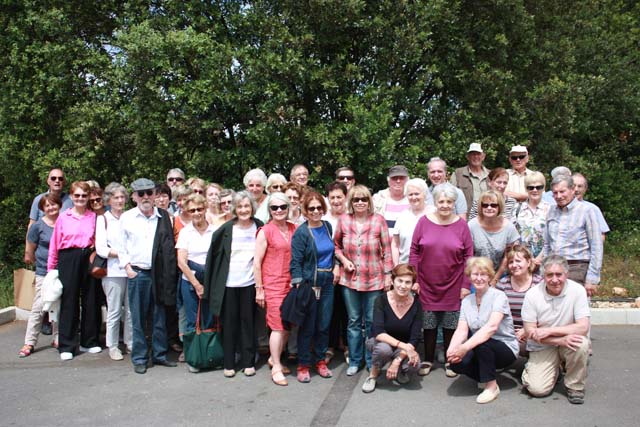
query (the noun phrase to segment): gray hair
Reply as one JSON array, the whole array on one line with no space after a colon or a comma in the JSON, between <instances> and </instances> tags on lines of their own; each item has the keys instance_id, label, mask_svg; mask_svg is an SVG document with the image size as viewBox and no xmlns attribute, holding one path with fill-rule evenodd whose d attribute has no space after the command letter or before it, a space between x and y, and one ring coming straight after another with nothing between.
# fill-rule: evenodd
<instances>
[{"instance_id":1,"label":"gray hair","mask_svg":"<svg viewBox=\"0 0 640 427\"><path fill-rule=\"evenodd\" d=\"M429 169L429 167L432 163L439 162L443 163L443 165L446 173L446 168L447 166L445 161L439 157L435 156L437 157L432 157L427 164L427 169Z\"/></svg>"},{"instance_id":2,"label":"gray hair","mask_svg":"<svg viewBox=\"0 0 640 427\"><path fill-rule=\"evenodd\" d=\"M269 187L275 183L277 182L281 182L286 185L287 181L287 180L284 175L283 175L279 173L272 173L267 179L265 187L267 191L268 194L269 192Z\"/></svg>"},{"instance_id":3,"label":"gray hair","mask_svg":"<svg viewBox=\"0 0 640 427\"><path fill-rule=\"evenodd\" d=\"M417 188L425 195L425 199L427 198L427 194L429 190L428 187L427 183L421 178L412 178L407 181L404 188L404 195L407 196L408 194L408 187L411 186Z\"/></svg>"},{"instance_id":4,"label":"gray hair","mask_svg":"<svg viewBox=\"0 0 640 427\"><path fill-rule=\"evenodd\" d=\"M167 173L167 177L172 174L179 174L184 180L185 176L185 173L179 168L171 168Z\"/></svg>"},{"instance_id":5,"label":"gray hair","mask_svg":"<svg viewBox=\"0 0 640 427\"><path fill-rule=\"evenodd\" d=\"M259 179L263 187L266 187L267 181L267 177L265 173L261 169L257 168L249 171L244 175L243 180L243 184L247 187L252 179Z\"/></svg>"},{"instance_id":6,"label":"gray hair","mask_svg":"<svg viewBox=\"0 0 640 427\"><path fill-rule=\"evenodd\" d=\"M186 197L193 193L193 189L189 186L184 184L182 184L172 188L172 195L173 199L177 200L183 197Z\"/></svg>"},{"instance_id":7,"label":"gray hair","mask_svg":"<svg viewBox=\"0 0 640 427\"><path fill-rule=\"evenodd\" d=\"M569 273L569 266L567 260L563 257L559 255L552 254L543 259L541 266L541 272L543 276L545 271L547 267L554 265L559 265L564 269L565 273Z\"/></svg>"},{"instance_id":8,"label":"gray hair","mask_svg":"<svg viewBox=\"0 0 640 427\"><path fill-rule=\"evenodd\" d=\"M451 200L456 201L458 196L456 189L452 184L444 182L446 183L439 184L433 188L432 193L434 201L436 203L440 196L443 195L447 198Z\"/></svg>"},{"instance_id":9,"label":"gray hair","mask_svg":"<svg viewBox=\"0 0 640 427\"><path fill-rule=\"evenodd\" d=\"M115 182L110 182L105 188L103 195L103 200L105 204L108 204L111 197L118 193L123 193L126 201L129 197L128 191L125 186L119 183Z\"/></svg>"},{"instance_id":10,"label":"gray hair","mask_svg":"<svg viewBox=\"0 0 640 427\"><path fill-rule=\"evenodd\" d=\"M573 179L571 175L564 175L560 174L562 175L558 175L553 178L551 184L551 188L561 183L566 183L568 188L574 188L574 183Z\"/></svg>"},{"instance_id":11,"label":"gray hair","mask_svg":"<svg viewBox=\"0 0 640 427\"><path fill-rule=\"evenodd\" d=\"M551 177L554 178L557 176L562 175L571 175L572 173L570 169L564 166L557 166L551 170Z\"/></svg>"},{"instance_id":12,"label":"gray hair","mask_svg":"<svg viewBox=\"0 0 640 427\"><path fill-rule=\"evenodd\" d=\"M285 203L286 203L287 207L290 207L290 200L287 195L281 192L275 192L270 194L269 195L266 201L266 204L268 212L269 218L273 217L272 216L270 208L272 200L273 201L279 201Z\"/></svg>"},{"instance_id":13,"label":"gray hair","mask_svg":"<svg viewBox=\"0 0 640 427\"><path fill-rule=\"evenodd\" d=\"M238 204L245 199L249 200L252 208L252 212L251 216L253 217L257 210L257 204L255 200L251 194L248 191L244 190L238 192L234 194L231 206L231 212L232 216L237 217L236 210Z\"/></svg>"}]
</instances>

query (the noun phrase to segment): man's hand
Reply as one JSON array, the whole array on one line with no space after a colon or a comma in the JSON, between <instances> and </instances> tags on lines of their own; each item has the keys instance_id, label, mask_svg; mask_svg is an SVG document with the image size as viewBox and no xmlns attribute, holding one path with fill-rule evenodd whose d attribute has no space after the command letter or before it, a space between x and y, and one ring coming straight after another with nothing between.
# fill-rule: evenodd
<instances>
[{"instance_id":1,"label":"man's hand","mask_svg":"<svg viewBox=\"0 0 640 427\"><path fill-rule=\"evenodd\" d=\"M590 297L597 295L598 290L598 286L597 285L586 282L585 285L585 290L587 291L587 295Z\"/></svg>"},{"instance_id":2,"label":"man's hand","mask_svg":"<svg viewBox=\"0 0 640 427\"><path fill-rule=\"evenodd\" d=\"M570 349L574 351L577 351L578 349L582 344L585 337L581 335L575 334L571 334L565 336L562 341L562 345L565 347Z\"/></svg>"}]
</instances>

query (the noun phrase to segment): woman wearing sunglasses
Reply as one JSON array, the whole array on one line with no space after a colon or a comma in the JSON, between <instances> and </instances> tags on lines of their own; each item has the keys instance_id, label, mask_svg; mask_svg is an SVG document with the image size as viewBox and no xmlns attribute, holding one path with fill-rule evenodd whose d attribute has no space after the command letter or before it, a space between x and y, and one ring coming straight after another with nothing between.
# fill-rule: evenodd
<instances>
[{"instance_id":1,"label":"woman wearing sunglasses","mask_svg":"<svg viewBox=\"0 0 640 427\"><path fill-rule=\"evenodd\" d=\"M314 190L306 194L302 203L303 214L307 218L307 222L298 227L292 239L292 252L290 265L291 277L291 285L296 286L312 286L315 296L311 298L311 303L303 321L299 326L297 341L298 351L298 359L297 378L299 382L306 383L310 382L310 368L313 363L317 372L323 378L332 378L332 373L327 366L325 355L328 348L329 338L329 330L333 308L334 277L333 273L334 261L334 246L332 238L332 228L329 222L321 220L327 209L325 198Z\"/></svg>"},{"instance_id":2,"label":"woman wearing sunglasses","mask_svg":"<svg viewBox=\"0 0 640 427\"><path fill-rule=\"evenodd\" d=\"M522 203L516 211L516 226L520 234L522 244L529 249L533 256L536 267L539 266L542 260L542 251L544 244L544 237L546 225L546 218L551 205L541 199L545 189L545 178L543 174L537 171L529 173L525 178L525 186L528 196L527 200Z\"/></svg>"},{"instance_id":3,"label":"woman wearing sunglasses","mask_svg":"<svg viewBox=\"0 0 640 427\"><path fill-rule=\"evenodd\" d=\"M473 238L474 248L474 256L481 257L487 257L492 260L496 272L494 277L490 281L490 286L495 286L497 282L502 276L506 269L506 258L504 255L512 246L520 241L520 235L512 222L503 216L504 208L504 200L501 193L493 190L489 190L481 194L478 203L479 207L478 216L469 221L469 229Z\"/></svg>"},{"instance_id":4,"label":"woman wearing sunglasses","mask_svg":"<svg viewBox=\"0 0 640 427\"><path fill-rule=\"evenodd\" d=\"M280 313L280 308L284 299L290 290L291 276L289 268L291 259L291 241L297 226L287 221L290 202L286 195L281 192L273 192L268 196L267 203L270 220L258 233L256 240L256 253L254 259L254 276L256 283L256 301L260 308L266 308L266 323L271 331L269 342L270 356L268 363L271 368L272 381L277 385L285 386L288 384L284 375L289 373L288 369L281 364L280 357L288 338L288 332L284 327Z\"/></svg>"},{"instance_id":5,"label":"woman wearing sunglasses","mask_svg":"<svg viewBox=\"0 0 640 427\"><path fill-rule=\"evenodd\" d=\"M373 309L375 300L382 292L390 289L393 264L391 250L391 240L386 222L383 216L374 213L373 201L368 188L362 185L356 185L349 190L347 201L348 214L341 216L334 237L337 259L342 263L341 282L348 318L347 335L350 359L346 374L351 377L357 373L364 358L368 369L372 367L371 352L364 348L364 337L362 333L363 321L365 326L366 336L370 336L373 322Z\"/></svg>"},{"instance_id":6,"label":"woman wearing sunglasses","mask_svg":"<svg viewBox=\"0 0 640 427\"><path fill-rule=\"evenodd\" d=\"M81 321L80 336L80 350L98 354L101 350L99 343L100 310L97 301L97 287L91 285L88 272L90 249L94 244L96 214L86 208L91 187L85 182L77 181L71 184L70 191L74 206L58 216L50 242L47 267L49 271L58 269L63 288L59 319L59 352L62 360L72 360L78 346L78 326Z\"/></svg>"},{"instance_id":7,"label":"woman wearing sunglasses","mask_svg":"<svg viewBox=\"0 0 640 427\"><path fill-rule=\"evenodd\" d=\"M489 190L493 190L501 195L503 199L504 205L502 216L515 223L515 211L517 203L516 199L506 195L505 192L509 182L509 174L507 170L501 167L492 169L488 176L488 184ZM469 217L469 221L479 215L479 201L474 201L471 207Z\"/></svg>"}]
</instances>

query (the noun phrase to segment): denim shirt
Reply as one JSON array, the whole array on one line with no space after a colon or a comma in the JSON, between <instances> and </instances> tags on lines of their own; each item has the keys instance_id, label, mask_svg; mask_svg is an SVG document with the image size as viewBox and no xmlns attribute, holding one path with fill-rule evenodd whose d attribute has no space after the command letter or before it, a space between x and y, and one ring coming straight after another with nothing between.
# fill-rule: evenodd
<instances>
[{"instance_id":1,"label":"denim shirt","mask_svg":"<svg viewBox=\"0 0 640 427\"><path fill-rule=\"evenodd\" d=\"M304 281L316 285L317 269L317 250L313 236L307 221L296 229L291 242L292 248L292 255L290 265L290 269L293 286ZM330 223L326 221L322 221L323 225L327 228L330 237L332 234L332 227ZM334 256L334 264L335 262L335 254Z\"/></svg>"}]
</instances>

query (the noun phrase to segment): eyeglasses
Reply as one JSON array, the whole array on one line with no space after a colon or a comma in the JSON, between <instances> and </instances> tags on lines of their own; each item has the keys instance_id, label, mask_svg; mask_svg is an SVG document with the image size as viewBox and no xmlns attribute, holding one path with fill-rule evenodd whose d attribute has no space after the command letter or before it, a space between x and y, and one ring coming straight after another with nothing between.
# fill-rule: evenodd
<instances>
[{"instance_id":1,"label":"eyeglasses","mask_svg":"<svg viewBox=\"0 0 640 427\"><path fill-rule=\"evenodd\" d=\"M220 205L228 205L229 203L229 205L233 202L229 200L227 201L220 201Z\"/></svg>"},{"instance_id":2,"label":"eyeglasses","mask_svg":"<svg viewBox=\"0 0 640 427\"><path fill-rule=\"evenodd\" d=\"M393 176L395 177L390 177L390 180L398 181L402 181L408 178L409 177L403 176Z\"/></svg>"},{"instance_id":3,"label":"eyeglasses","mask_svg":"<svg viewBox=\"0 0 640 427\"><path fill-rule=\"evenodd\" d=\"M310 212L314 212L319 211L317 212L322 212L323 210L322 206L309 206L308 208L307 206L307 211Z\"/></svg>"},{"instance_id":4,"label":"eyeglasses","mask_svg":"<svg viewBox=\"0 0 640 427\"><path fill-rule=\"evenodd\" d=\"M284 186L285 185L277 184L272 184L270 188L274 190L278 190L283 188Z\"/></svg>"},{"instance_id":5,"label":"eyeglasses","mask_svg":"<svg viewBox=\"0 0 640 427\"><path fill-rule=\"evenodd\" d=\"M184 181L184 178L178 177L170 177L166 179L171 182L180 182Z\"/></svg>"},{"instance_id":6,"label":"eyeglasses","mask_svg":"<svg viewBox=\"0 0 640 427\"><path fill-rule=\"evenodd\" d=\"M281 211L285 211L288 209L288 205L284 204L286 205L270 205L269 207L272 212L275 212L281 210Z\"/></svg>"},{"instance_id":7,"label":"eyeglasses","mask_svg":"<svg viewBox=\"0 0 640 427\"><path fill-rule=\"evenodd\" d=\"M192 209L188 209L187 211L192 214L195 213L199 213L204 211L204 208L190 208Z\"/></svg>"},{"instance_id":8,"label":"eyeglasses","mask_svg":"<svg viewBox=\"0 0 640 427\"><path fill-rule=\"evenodd\" d=\"M499 206L499 204L497 203L481 203L481 207L484 208L498 208Z\"/></svg>"},{"instance_id":9,"label":"eyeglasses","mask_svg":"<svg viewBox=\"0 0 640 427\"><path fill-rule=\"evenodd\" d=\"M525 154L523 155L514 155L510 156L510 159L515 161L518 160L522 160L528 156Z\"/></svg>"},{"instance_id":10,"label":"eyeglasses","mask_svg":"<svg viewBox=\"0 0 640 427\"><path fill-rule=\"evenodd\" d=\"M369 198L367 197L353 197L352 199L352 203L367 202L367 203L369 202Z\"/></svg>"},{"instance_id":11,"label":"eyeglasses","mask_svg":"<svg viewBox=\"0 0 640 427\"><path fill-rule=\"evenodd\" d=\"M85 194L73 194L74 199L75 198L84 199L88 197L88 194L84 193Z\"/></svg>"},{"instance_id":12,"label":"eyeglasses","mask_svg":"<svg viewBox=\"0 0 640 427\"><path fill-rule=\"evenodd\" d=\"M50 180L56 182L54 181L58 181L62 182L65 181L65 177L63 176L50 176L49 178Z\"/></svg>"},{"instance_id":13,"label":"eyeglasses","mask_svg":"<svg viewBox=\"0 0 640 427\"><path fill-rule=\"evenodd\" d=\"M193 193L200 194L202 194L200 195L204 194L204 191L199 189L193 189Z\"/></svg>"},{"instance_id":14,"label":"eyeglasses","mask_svg":"<svg viewBox=\"0 0 640 427\"><path fill-rule=\"evenodd\" d=\"M144 197L145 195L150 196L151 196L154 194L154 190L150 189L146 189L148 190L139 190L137 191L137 195L140 197Z\"/></svg>"},{"instance_id":15,"label":"eyeglasses","mask_svg":"<svg viewBox=\"0 0 640 427\"><path fill-rule=\"evenodd\" d=\"M337 180L345 180L349 181L354 180L354 176L352 175L346 176L342 175L344 176L339 176L338 175Z\"/></svg>"},{"instance_id":16,"label":"eyeglasses","mask_svg":"<svg viewBox=\"0 0 640 427\"><path fill-rule=\"evenodd\" d=\"M94 204L100 203L102 202L102 198L92 198L94 199L90 199L89 201Z\"/></svg>"},{"instance_id":17,"label":"eyeglasses","mask_svg":"<svg viewBox=\"0 0 640 427\"><path fill-rule=\"evenodd\" d=\"M539 191L544 189L544 185L539 185L533 186L535 185L530 185L526 187L528 191L537 190Z\"/></svg>"}]
</instances>

